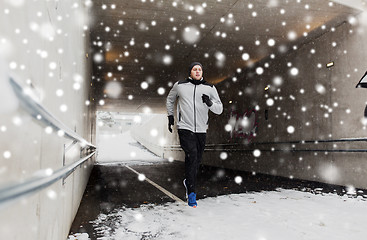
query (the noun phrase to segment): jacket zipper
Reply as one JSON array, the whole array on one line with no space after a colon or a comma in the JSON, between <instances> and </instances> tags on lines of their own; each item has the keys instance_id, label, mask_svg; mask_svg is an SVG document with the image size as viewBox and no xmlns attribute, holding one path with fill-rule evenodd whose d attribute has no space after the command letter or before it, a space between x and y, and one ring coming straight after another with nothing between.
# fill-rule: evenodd
<instances>
[{"instance_id":1,"label":"jacket zipper","mask_svg":"<svg viewBox=\"0 0 367 240\"><path fill-rule=\"evenodd\" d=\"M194 102L194 119L195 133L196 131L196 109L195 105L196 99L195 101L196 90L196 86L195 84L194 91L194 100L193 98Z\"/></svg>"}]
</instances>

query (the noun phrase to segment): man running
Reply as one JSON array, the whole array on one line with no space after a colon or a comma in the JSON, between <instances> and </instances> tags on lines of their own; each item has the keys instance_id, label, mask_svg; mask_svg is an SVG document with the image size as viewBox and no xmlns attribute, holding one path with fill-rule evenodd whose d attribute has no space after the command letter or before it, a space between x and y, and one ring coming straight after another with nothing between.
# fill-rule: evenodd
<instances>
[{"instance_id":1,"label":"man running","mask_svg":"<svg viewBox=\"0 0 367 240\"><path fill-rule=\"evenodd\" d=\"M171 133L174 123L174 106L177 99L177 127L179 136L180 144L185 153L185 178L183 182L185 186L188 199L188 205L192 207L197 207L196 196L196 179L199 166L201 162L206 140L206 131L208 127L208 114L209 110L218 115L223 112L223 106L215 87L207 82L203 79L203 68L201 63L197 62L193 62L189 68L189 78L176 82L173 86L167 97L166 105L168 116L168 128Z\"/></svg>"}]
</instances>

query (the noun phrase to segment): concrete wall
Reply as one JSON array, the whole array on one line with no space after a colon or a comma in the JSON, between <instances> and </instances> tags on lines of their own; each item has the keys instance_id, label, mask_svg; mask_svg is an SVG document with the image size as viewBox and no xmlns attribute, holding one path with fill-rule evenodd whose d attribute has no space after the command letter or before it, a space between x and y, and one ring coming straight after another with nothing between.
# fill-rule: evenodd
<instances>
[{"instance_id":1,"label":"concrete wall","mask_svg":"<svg viewBox=\"0 0 367 240\"><path fill-rule=\"evenodd\" d=\"M204 164L268 174L357 187L367 189L367 168L366 153L343 151L353 149L367 149L365 141L343 142L337 141L323 142L321 141L349 138L367 138L367 131L362 117L367 100L366 89L356 89L355 86L367 69L367 54L365 41L367 37L366 14L360 14L352 25L347 21L338 26L328 26L324 33L315 39L309 39L305 44L297 45L297 49L293 49L293 45L289 45L287 53L281 54L274 48L275 58L267 58L238 75L236 81L229 79L217 85L225 109L221 116L210 115L209 129L207 135L207 147L204 157ZM167 120L165 116L154 119L142 126L137 139L155 153L166 158L170 156L178 160L184 160L183 152L174 146L179 144L177 133L170 134L167 129ZM245 114L249 117L253 111L255 117L246 121L251 125L246 127L240 124ZM159 135L153 138L148 134L153 127L159 129ZM159 138L166 139L166 148L157 145ZM237 122L237 130L226 131L224 126L229 125L235 128ZM259 74L255 73L258 67L262 67L265 73ZM333 61L335 66L327 69L326 64ZM292 75L291 71L295 67L298 71L298 75ZM271 106L267 104L268 98L275 101ZM254 150L260 150L260 156L254 156ZM290 126L294 128L294 132L287 131ZM249 134L251 130L257 133L253 135ZM277 82L280 76L281 82Z\"/></svg>"},{"instance_id":2,"label":"concrete wall","mask_svg":"<svg viewBox=\"0 0 367 240\"><path fill-rule=\"evenodd\" d=\"M19 1L1 0L2 9L0 15L0 58L4 63L0 72L1 91L0 108L0 186L6 186L11 183L26 181L35 175L44 173L45 169L57 170L63 167L63 155L65 154L65 164L70 164L80 158L80 146L77 144L65 153L63 148L71 144L71 140L59 136L54 132L49 134L44 131L47 126L39 124L37 120L32 119L21 107L14 104L17 100L11 95L12 91L7 82L6 74L11 74L17 78L23 86L28 86L39 97L40 101L51 113L68 127L88 141L94 142L93 135L95 120L93 106L85 106L85 101L89 99L90 77L90 61L85 54L89 51L89 42L88 31L83 30L88 10L83 1ZM78 169L66 179L64 183L60 180L48 188L21 200L15 201L0 209L0 231L2 239L32 239L36 240L49 239L66 239L72 222L76 213L93 164L93 159Z\"/></svg>"}]
</instances>

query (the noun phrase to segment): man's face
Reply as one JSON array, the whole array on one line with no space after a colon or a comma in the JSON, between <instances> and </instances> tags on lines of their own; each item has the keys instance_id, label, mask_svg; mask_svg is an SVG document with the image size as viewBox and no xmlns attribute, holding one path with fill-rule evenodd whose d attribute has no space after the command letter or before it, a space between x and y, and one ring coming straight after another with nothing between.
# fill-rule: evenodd
<instances>
[{"instance_id":1,"label":"man's face","mask_svg":"<svg viewBox=\"0 0 367 240\"><path fill-rule=\"evenodd\" d=\"M195 80L201 80L202 76L202 69L200 65L195 65L191 70L191 76L190 74L191 78L193 78Z\"/></svg>"}]
</instances>

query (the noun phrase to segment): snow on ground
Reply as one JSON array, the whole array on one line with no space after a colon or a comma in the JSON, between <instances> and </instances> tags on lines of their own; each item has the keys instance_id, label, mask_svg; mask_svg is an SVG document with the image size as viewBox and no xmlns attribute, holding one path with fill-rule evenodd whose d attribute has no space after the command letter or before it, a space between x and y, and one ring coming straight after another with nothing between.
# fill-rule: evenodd
<instances>
[{"instance_id":1,"label":"snow on ground","mask_svg":"<svg viewBox=\"0 0 367 240\"><path fill-rule=\"evenodd\" d=\"M130 240L141 239L157 239L161 240L176 239L204 240L209 239L239 239L262 240L322 240L326 239L341 240L354 240L365 239L367 232L364 225L367 221L367 202L362 197L352 198L347 195L341 196L334 194L315 194L293 190L278 189L277 191L237 194L202 199L198 199L198 208L195 209L179 203L169 203L162 205L143 205L139 208L127 208L117 209L107 215L102 213L93 222L94 229L99 233L101 240L124 239ZM98 145L99 149L98 164L112 164L117 162L129 164L134 163L140 164L163 161L140 145L131 136L129 131L123 134L113 136L101 135ZM89 240L87 233L79 236L73 235L69 236L69 239Z\"/></svg>"},{"instance_id":2,"label":"snow on ground","mask_svg":"<svg viewBox=\"0 0 367 240\"><path fill-rule=\"evenodd\" d=\"M90 240L89 235L86 233L75 233L77 234L69 235L69 236L67 240Z\"/></svg>"},{"instance_id":3,"label":"snow on ground","mask_svg":"<svg viewBox=\"0 0 367 240\"><path fill-rule=\"evenodd\" d=\"M209 239L239 239L262 240L322 240L326 239L341 240L350 240L365 239L367 231L365 227L367 220L367 202L360 197L356 198L350 198L333 194L316 195L311 193L292 190L277 189L279 191L238 194L209 198L198 200L198 208L194 209L186 205L175 203L168 203L164 205L143 205L139 208L126 208L120 209L108 215L102 214L93 222L94 226L103 237L97 238L102 240L119 239L133 240L138 239L191 239L198 239L202 240Z\"/></svg>"},{"instance_id":4,"label":"snow on ground","mask_svg":"<svg viewBox=\"0 0 367 240\"><path fill-rule=\"evenodd\" d=\"M100 214L97 219L93 221L94 229L98 230L101 240L124 239L132 240L139 239L198 239L202 240L209 239L240 239L263 240L322 240L326 239L341 240L347 239L351 240L364 239L367 232L364 225L367 220L367 202L360 197L356 198L351 198L334 194L315 194L300 191L279 189L278 191L236 194L198 200L198 208L194 209L180 203L168 203L164 205L143 205L139 208L127 208L117 209L108 215ZM118 162L140 164L163 161L143 147L133 139L129 131L119 135L100 135L98 145L99 149L98 160L99 164L112 164ZM87 234L76 236L69 235L69 239L89 239Z\"/></svg>"},{"instance_id":5,"label":"snow on ground","mask_svg":"<svg viewBox=\"0 0 367 240\"><path fill-rule=\"evenodd\" d=\"M104 135L100 134L97 141L98 151L97 162L100 164L104 164L120 162L125 162L130 164L141 164L162 161L164 160L149 151L131 137L130 130L121 134L109 134Z\"/></svg>"}]
</instances>

